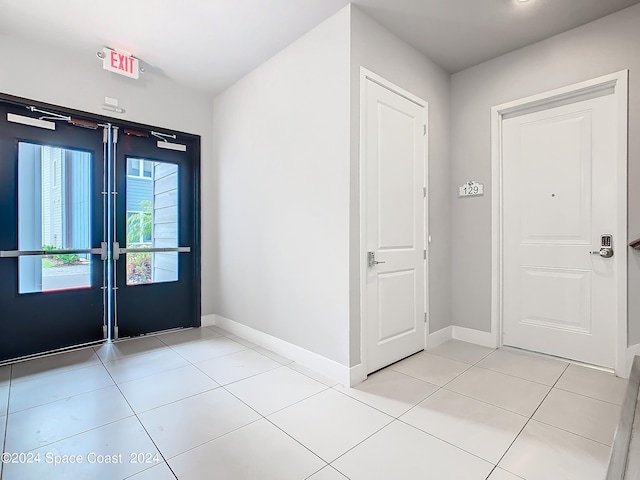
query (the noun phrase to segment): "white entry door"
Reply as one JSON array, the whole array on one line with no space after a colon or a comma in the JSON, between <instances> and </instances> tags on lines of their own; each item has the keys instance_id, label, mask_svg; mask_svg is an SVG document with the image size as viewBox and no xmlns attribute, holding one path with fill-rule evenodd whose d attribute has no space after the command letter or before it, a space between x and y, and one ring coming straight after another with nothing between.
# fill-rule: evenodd
<instances>
[{"instance_id":1,"label":"white entry door","mask_svg":"<svg viewBox=\"0 0 640 480\"><path fill-rule=\"evenodd\" d=\"M616 365L617 289L627 287L616 283L617 271L621 268L619 251L626 248L626 239L613 235L619 231L616 212L618 127L616 97L610 92L602 92L598 98L577 99L572 103L543 109L503 120L503 344L612 368ZM602 235L611 235L612 257L600 256Z\"/></svg>"},{"instance_id":2,"label":"white entry door","mask_svg":"<svg viewBox=\"0 0 640 480\"><path fill-rule=\"evenodd\" d=\"M367 372L372 372L423 349L425 340L426 284L425 272L426 200L426 126L427 114L426 105L410 99L407 94L400 94L367 78L362 88L366 88L363 121L363 177L364 229L363 256L366 284L364 290L364 318L366 334Z\"/></svg>"}]
</instances>

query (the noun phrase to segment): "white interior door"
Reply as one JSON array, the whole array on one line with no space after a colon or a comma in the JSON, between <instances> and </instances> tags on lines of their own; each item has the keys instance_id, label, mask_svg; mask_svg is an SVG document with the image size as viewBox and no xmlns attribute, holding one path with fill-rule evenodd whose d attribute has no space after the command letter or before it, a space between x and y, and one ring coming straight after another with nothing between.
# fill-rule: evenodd
<instances>
[{"instance_id":1,"label":"white interior door","mask_svg":"<svg viewBox=\"0 0 640 480\"><path fill-rule=\"evenodd\" d=\"M625 239L613 237L611 246L614 254L610 259L593 253L601 249L601 235L618 232L616 209L617 110L614 95L604 92L597 98L579 99L567 105L547 108L503 120L503 344L613 368L616 360L617 290L617 270L621 267L616 251L625 248Z\"/></svg>"},{"instance_id":2,"label":"white interior door","mask_svg":"<svg viewBox=\"0 0 640 480\"><path fill-rule=\"evenodd\" d=\"M367 78L364 84L366 101L363 128L363 188L365 235L363 258L366 263L364 299L366 329L367 371L372 372L423 349L425 338L425 270L426 201L424 192L426 171L426 107ZM369 263L368 255L373 258Z\"/></svg>"}]
</instances>

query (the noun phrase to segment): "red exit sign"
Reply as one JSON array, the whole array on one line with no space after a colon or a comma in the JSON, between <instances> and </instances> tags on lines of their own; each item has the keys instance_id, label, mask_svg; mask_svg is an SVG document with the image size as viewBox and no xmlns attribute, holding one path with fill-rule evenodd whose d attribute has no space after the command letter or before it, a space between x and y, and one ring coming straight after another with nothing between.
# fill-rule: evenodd
<instances>
[{"instance_id":1,"label":"red exit sign","mask_svg":"<svg viewBox=\"0 0 640 480\"><path fill-rule=\"evenodd\" d=\"M132 78L137 79L139 78L139 60L125 53L122 53L106 47L102 49L104 53L103 64L103 69Z\"/></svg>"}]
</instances>

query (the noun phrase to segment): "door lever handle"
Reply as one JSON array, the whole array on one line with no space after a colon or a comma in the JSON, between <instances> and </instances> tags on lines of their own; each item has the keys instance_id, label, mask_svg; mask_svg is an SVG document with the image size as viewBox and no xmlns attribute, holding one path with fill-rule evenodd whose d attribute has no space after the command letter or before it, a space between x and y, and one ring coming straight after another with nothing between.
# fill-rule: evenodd
<instances>
[{"instance_id":1,"label":"door lever handle","mask_svg":"<svg viewBox=\"0 0 640 480\"><path fill-rule=\"evenodd\" d=\"M598 255L604 258L611 258L613 255L613 248L604 247L599 250L595 251L588 252L592 255Z\"/></svg>"},{"instance_id":2,"label":"door lever handle","mask_svg":"<svg viewBox=\"0 0 640 480\"><path fill-rule=\"evenodd\" d=\"M369 253L368 251L368 265L369 267L373 267L378 264L382 264L387 262L385 261L376 261L375 256L375 252L370 251Z\"/></svg>"}]
</instances>

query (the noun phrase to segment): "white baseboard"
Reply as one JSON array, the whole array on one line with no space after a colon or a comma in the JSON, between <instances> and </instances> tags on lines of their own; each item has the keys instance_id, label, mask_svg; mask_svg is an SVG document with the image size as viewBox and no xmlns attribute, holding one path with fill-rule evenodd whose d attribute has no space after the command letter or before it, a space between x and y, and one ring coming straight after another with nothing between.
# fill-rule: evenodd
<instances>
[{"instance_id":1,"label":"white baseboard","mask_svg":"<svg viewBox=\"0 0 640 480\"><path fill-rule=\"evenodd\" d=\"M458 340L491 348L497 348L495 335L490 332L486 332L459 326L453 326L452 338Z\"/></svg>"},{"instance_id":2,"label":"white baseboard","mask_svg":"<svg viewBox=\"0 0 640 480\"><path fill-rule=\"evenodd\" d=\"M349 369L349 387L353 387L361 383L367 379L367 373L364 365L361 363Z\"/></svg>"},{"instance_id":3,"label":"white baseboard","mask_svg":"<svg viewBox=\"0 0 640 480\"><path fill-rule=\"evenodd\" d=\"M452 339L453 337L453 326L449 326L427 335L426 350L432 349Z\"/></svg>"},{"instance_id":4,"label":"white baseboard","mask_svg":"<svg viewBox=\"0 0 640 480\"><path fill-rule=\"evenodd\" d=\"M293 344L222 316L215 314L213 318L213 324L238 336L246 339L276 353L292 360L301 365L317 372L345 386L352 386L366 379L366 375L360 380L353 384L352 377L355 381L362 376L361 370L365 370L360 365L350 368L332 360Z\"/></svg>"},{"instance_id":5,"label":"white baseboard","mask_svg":"<svg viewBox=\"0 0 640 480\"><path fill-rule=\"evenodd\" d=\"M207 315L203 315L201 318L201 326L203 327L210 326L214 326L215 324L215 316L214 314L211 314Z\"/></svg>"}]
</instances>

